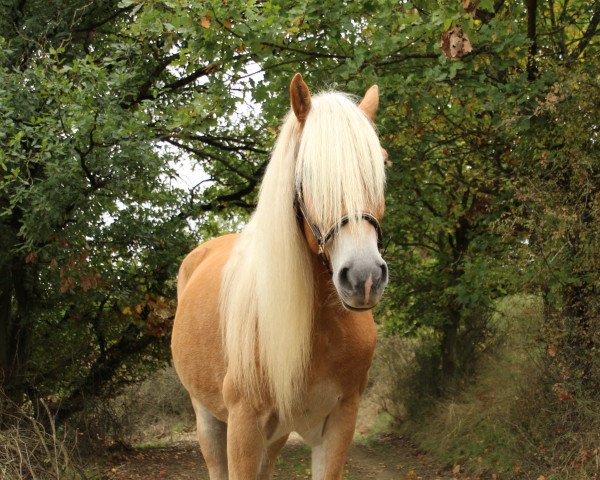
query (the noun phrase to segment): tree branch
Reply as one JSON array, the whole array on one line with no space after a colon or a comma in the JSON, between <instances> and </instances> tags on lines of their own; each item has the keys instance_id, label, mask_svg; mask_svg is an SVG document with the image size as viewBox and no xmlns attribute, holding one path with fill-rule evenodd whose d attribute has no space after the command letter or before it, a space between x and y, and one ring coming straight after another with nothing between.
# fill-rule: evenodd
<instances>
[{"instance_id":1,"label":"tree branch","mask_svg":"<svg viewBox=\"0 0 600 480\"><path fill-rule=\"evenodd\" d=\"M207 158L213 160L222 164L229 170L235 173L242 178L249 181L256 181L256 178L249 175L233 165L226 160L210 153L195 148L176 141L171 138L168 138L164 140L170 144L202 158Z\"/></svg>"},{"instance_id":2,"label":"tree branch","mask_svg":"<svg viewBox=\"0 0 600 480\"><path fill-rule=\"evenodd\" d=\"M73 29L73 33L82 33L91 31L96 29L104 25L112 20L116 18L123 13L124 13L133 9L135 5L131 5L122 9L118 9L113 13L107 17L94 23L79 28Z\"/></svg>"},{"instance_id":3,"label":"tree branch","mask_svg":"<svg viewBox=\"0 0 600 480\"><path fill-rule=\"evenodd\" d=\"M318 58L346 59L352 58L351 56L345 55L333 54L320 52L316 51L312 52L284 45L277 44L270 42L262 42L261 45L270 47L302 54L308 56Z\"/></svg>"},{"instance_id":4,"label":"tree branch","mask_svg":"<svg viewBox=\"0 0 600 480\"><path fill-rule=\"evenodd\" d=\"M255 147L253 143L230 137L229 138L223 137L215 137L211 135L187 135L186 137L192 140L197 140L225 151L237 152L242 151L249 151L263 155L267 155L269 151ZM239 144L236 146L231 146L226 144L227 141Z\"/></svg>"},{"instance_id":5,"label":"tree branch","mask_svg":"<svg viewBox=\"0 0 600 480\"><path fill-rule=\"evenodd\" d=\"M158 342L162 339L141 332L139 328L133 325L129 325L117 343L105 350L104 354L97 359L91 367L86 377L80 381L78 385L73 386L71 394L58 405L54 405L52 410L56 412L56 423L61 423L69 417L84 409L87 397L97 397L105 390L109 380L113 378L116 372L126 358L143 351L154 342Z\"/></svg>"},{"instance_id":6,"label":"tree branch","mask_svg":"<svg viewBox=\"0 0 600 480\"><path fill-rule=\"evenodd\" d=\"M600 21L600 2L596 2L594 12L591 18L587 28L583 36L573 51L571 52L570 57L571 61L574 61L578 59L590 42L595 35Z\"/></svg>"}]
</instances>

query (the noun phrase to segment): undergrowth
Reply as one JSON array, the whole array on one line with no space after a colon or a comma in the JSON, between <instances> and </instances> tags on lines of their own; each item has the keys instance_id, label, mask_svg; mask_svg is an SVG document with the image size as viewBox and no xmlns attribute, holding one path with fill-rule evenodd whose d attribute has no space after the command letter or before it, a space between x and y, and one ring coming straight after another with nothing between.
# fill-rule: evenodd
<instances>
[{"instance_id":1,"label":"undergrowth","mask_svg":"<svg viewBox=\"0 0 600 480\"><path fill-rule=\"evenodd\" d=\"M115 398L89 405L84 414L77 419L78 428L86 434L87 443L93 447L99 441L106 446L127 448L132 445L142 445L168 442L183 433L195 431L195 418L189 397L178 378L173 367L167 367L155 372L143 382L127 387L120 395Z\"/></svg>"},{"instance_id":2,"label":"undergrowth","mask_svg":"<svg viewBox=\"0 0 600 480\"><path fill-rule=\"evenodd\" d=\"M517 296L501 300L492 321L495 332L478 361L476 373L468 383L443 397L436 396L432 387L431 372L426 371L431 362L422 361L431 350L426 335L416 339L387 339L377 357L374 373L379 378L387 378L387 382L376 381L375 389L380 388L381 407L393 416L399 429L413 438L419 446L450 466L458 465L472 475L486 477L494 473L498 479L586 480L600 477L600 394L566 394L554 379L548 367L548 355L554 354L543 341L540 332L542 313L541 301L535 297ZM386 387L376 387L381 382Z\"/></svg>"},{"instance_id":3,"label":"undergrowth","mask_svg":"<svg viewBox=\"0 0 600 480\"><path fill-rule=\"evenodd\" d=\"M79 459L77 448L77 432L66 427L57 427L49 410L44 402L40 401L39 405L35 406L31 404L17 405L3 395L0 390L0 479L5 480L84 480L88 477Z\"/></svg>"}]
</instances>

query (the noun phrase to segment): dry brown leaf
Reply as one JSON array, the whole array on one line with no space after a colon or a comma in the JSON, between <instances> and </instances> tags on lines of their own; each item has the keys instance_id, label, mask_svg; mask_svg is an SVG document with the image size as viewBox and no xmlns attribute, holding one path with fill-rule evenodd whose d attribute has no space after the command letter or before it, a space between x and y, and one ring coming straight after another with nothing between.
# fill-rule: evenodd
<instances>
[{"instance_id":1,"label":"dry brown leaf","mask_svg":"<svg viewBox=\"0 0 600 480\"><path fill-rule=\"evenodd\" d=\"M471 1L472 0L463 0L463 7L465 11L469 13L474 17L476 13L476 10L478 6L479 0L475 0Z\"/></svg>"},{"instance_id":2,"label":"dry brown leaf","mask_svg":"<svg viewBox=\"0 0 600 480\"><path fill-rule=\"evenodd\" d=\"M204 28L209 29L210 27L211 21L211 17L210 15L206 15L201 18L200 25Z\"/></svg>"},{"instance_id":3,"label":"dry brown leaf","mask_svg":"<svg viewBox=\"0 0 600 480\"><path fill-rule=\"evenodd\" d=\"M25 262L28 263L36 264L38 260L38 254L35 252L30 252L25 258Z\"/></svg>"},{"instance_id":4,"label":"dry brown leaf","mask_svg":"<svg viewBox=\"0 0 600 480\"><path fill-rule=\"evenodd\" d=\"M455 26L446 32L442 32L441 43L441 48L447 57L452 60L458 60L474 50L473 49L469 39L459 26Z\"/></svg>"},{"instance_id":5,"label":"dry brown leaf","mask_svg":"<svg viewBox=\"0 0 600 480\"><path fill-rule=\"evenodd\" d=\"M557 346L554 344L549 344L547 348L547 352L550 357L552 358L556 357L558 350ZM546 159L544 158L543 158L544 160Z\"/></svg>"},{"instance_id":6,"label":"dry brown leaf","mask_svg":"<svg viewBox=\"0 0 600 480\"><path fill-rule=\"evenodd\" d=\"M457 464L453 466L452 473L455 475L461 472L461 466L458 464Z\"/></svg>"}]
</instances>

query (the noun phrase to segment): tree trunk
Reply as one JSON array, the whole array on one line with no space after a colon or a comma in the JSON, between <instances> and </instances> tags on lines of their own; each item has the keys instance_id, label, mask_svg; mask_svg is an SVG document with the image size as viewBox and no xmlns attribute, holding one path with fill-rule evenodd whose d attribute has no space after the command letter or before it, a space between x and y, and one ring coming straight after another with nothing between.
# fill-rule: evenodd
<instances>
[{"instance_id":1,"label":"tree trunk","mask_svg":"<svg viewBox=\"0 0 600 480\"><path fill-rule=\"evenodd\" d=\"M450 313L448 322L443 326L441 347L442 353L442 373L444 383L448 384L453 380L457 372L457 359L458 337L458 332L460 324L460 311L455 307Z\"/></svg>"},{"instance_id":2,"label":"tree trunk","mask_svg":"<svg viewBox=\"0 0 600 480\"><path fill-rule=\"evenodd\" d=\"M525 0L527 12L527 36L531 43L530 44L527 68L528 79L531 81L535 79L537 75L537 65L534 57L537 55L537 35L536 31L537 11L537 0Z\"/></svg>"},{"instance_id":3,"label":"tree trunk","mask_svg":"<svg viewBox=\"0 0 600 480\"><path fill-rule=\"evenodd\" d=\"M10 333L12 321L11 311L12 301L12 286L10 270L4 263L0 267L0 388L4 389L4 387L10 380L10 365L11 361L10 346Z\"/></svg>"},{"instance_id":4,"label":"tree trunk","mask_svg":"<svg viewBox=\"0 0 600 480\"><path fill-rule=\"evenodd\" d=\"M447 306L448 318L442 328L442 339L441 344L443 384L447 385L451 384L459 372L458 356L459 342L459 332L461 321L461 313L462 307L457 298L453 295L449 300ZM468 220L463 216L458 220L458 224L453 236L449 239L452 250L452 255L448 267L451 271L451 282L453 286L459 284L464 273L464 259L468 249L469 245L468 233L471 226Z\"/></svg>"},{"instance_id":5,"label":"tree trunk","mask_svg":"<svg viewBox=\"0 0 600 480\"><path fill-rule=\"evenodd\" d=\"M24 381L24 368L27 363L30 347L32 309L38 297L35 293L37 279L36 266L26 264L20 253L16 253L19 244L17 232L19 224L17 216L13 215L10 222L1 224L2 231L0 235L0 387L9 398L18 403L22 400Z\"/></svg>"}]
</instances>

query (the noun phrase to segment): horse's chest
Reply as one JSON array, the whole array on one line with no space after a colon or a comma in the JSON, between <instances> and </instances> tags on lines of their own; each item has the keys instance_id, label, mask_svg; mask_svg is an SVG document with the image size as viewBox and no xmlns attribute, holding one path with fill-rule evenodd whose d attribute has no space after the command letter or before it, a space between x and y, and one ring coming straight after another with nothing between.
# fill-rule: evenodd
<instances>
[{"instance_id":1,"label":"horse's chest","mask_svg":"<svg viewBox=\"0 0 600 480\"><path fill-rule=\"evenodd\" d=\"M327 429L331 424L330 419L344 400L357 397L362 391L365 385L375 343L375 328L368 324L363 324L365 328L332 328L315 332L312 348L313 357L311 362L309 380L306 392L300 399L291 425L279 425L273 438L291 431L297 431L308 445L313 446L320 444Z\"/></svg>"},{"instance_id":2,"label":"horse's chest","mask_svg":"<svg viewBox=\"0 0 600 480\"><path fill-rule=\"evenodd\" d=\"M328 380L324 380L310 386L303 403L303 408L295 415L294 422L294 430L303 437L304 441L309 445L316 445L320 443L325 431L328 418L338 406L343 396L343 392L341 388L333 382Z\"/></svg>"}]
</instances>

